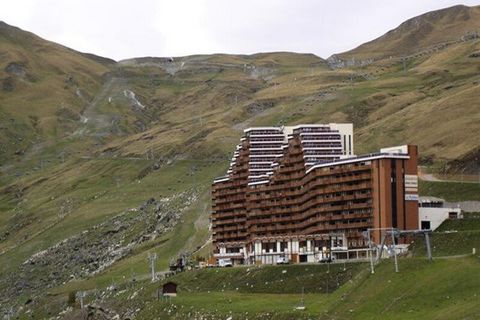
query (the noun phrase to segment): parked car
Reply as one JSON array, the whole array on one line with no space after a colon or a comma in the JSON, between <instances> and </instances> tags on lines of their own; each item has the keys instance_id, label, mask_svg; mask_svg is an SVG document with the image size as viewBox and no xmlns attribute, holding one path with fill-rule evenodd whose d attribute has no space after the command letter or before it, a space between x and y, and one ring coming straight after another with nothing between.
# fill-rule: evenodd
<instances>
[{"instance_id":1,"label":"parked car","mask_svg":"<svg viewBox=\"0 0 480 320\"><path fill-rule=\"evenodd\" d=\"M230 258L227 258L223 259L219 259L218 264L219 267L233 267L233 264L231 259Z\"/></svg>"},{"instance_id":2,"label":"parked car","mask_svg":"<svg viewBox=\"0 0 480 320\"><path fill-rule=\"evenodd\" d=\"M278 257L276 261L276 264L288 264L289 262L287 258L285 257Z\"/></svg>"}]
</instances>

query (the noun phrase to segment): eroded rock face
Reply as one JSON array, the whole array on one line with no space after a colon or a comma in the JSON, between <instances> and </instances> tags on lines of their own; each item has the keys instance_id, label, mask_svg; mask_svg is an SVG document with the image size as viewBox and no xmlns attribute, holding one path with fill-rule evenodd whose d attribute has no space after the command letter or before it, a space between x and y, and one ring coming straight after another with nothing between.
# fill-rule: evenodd
<instances>
[{"instance_id":1,"label":"eroded rock face","mask_svg":"<svg viewBox=\"0 0 480 320\"><path fill-rule=\"evenodd\" d=\"M29 73L27 67L26 63L20 62L11 62L3 69L7 73L7 77L1 79L1 86L2 90L6 92L10 92L14 91L21 82L35 82L36 78L33 74Z\"/></svg>"},{"instance_id":2,"label":"eroded rock face","mask_svg":"<svg viewBox=\"0 0 480 320\"><path fill-rule=\"evenodd\" d=\"M10 62L5 68L5 70L8 74L23 78L27 75L27 72L24 64L23 63L15 62Z\"/></svg>"},{"instance_id":3,"label":"eroded rock face","mask_svg":"<svg viewBox=\"0 0 480 320\"><path fill-rule=\"evenodd\" d=\"M326 60L331 69L339 69L349 67L362 66L366 66L372 64L375 60L375 58L370 58L362 60L356 60L353 56L352 58L344 59L340 58L339 56L335 54L331 56Z\"/></svg>"},{"instance_id":4,"label":"eroded rock face","mask_svg":"<svg viewBox=\"0 0 480 320\"><path fill-rule=\"evenodd\" d=\"M274 107L275 105L274 101L257 101L247 106L247 112L250 114L256 115L266 110Z\"/></svg>"},{"instance_id":5,"label":"eroded rock face","mask_svg":"<svg viewBox=\"0 0 480 320\"><path fill-rule=\"evenodd\" d=\"M45 250L37 252L26 260L15 274L8 278L11 283L9 292L4 292L0 298L0 305L2 300L28 292L34 292L53 287L72 280L84 278L102 271L117 261L125 257L138 245L146 241L152 240L170 230L177 224L183 213L197 198L197 193L193 191L180 193L171 197L158 199L150 198L138 207L127 210L116 216L111 218L76 235L70 237Z\"/></svg>"}]
</instances>

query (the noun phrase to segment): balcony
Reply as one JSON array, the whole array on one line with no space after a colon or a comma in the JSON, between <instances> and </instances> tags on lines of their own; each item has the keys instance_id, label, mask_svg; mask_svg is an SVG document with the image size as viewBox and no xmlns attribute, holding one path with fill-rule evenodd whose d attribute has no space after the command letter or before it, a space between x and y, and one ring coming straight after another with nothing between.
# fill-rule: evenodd
<instances>
[{"instance_id":1,"label":"balcony","mask_svg":"<svg viewBox=\"0 0 480 320\"><path fill-rule=\"evenodd\" d=\"M216 184L214 185L214 189L217 190L228 189L234 187L242 187L246 185L246 181L242 180L233 180L225 182L219 183L221 184Z\"/></svg>"},{"instance_id":2,"label":"balcony","mask_svg":"<svg viewBox=\"0 0 480 320\"><path fill-rule=\"evenodd\" d=\"M217 198L216 197L214 203L211 205L218 205L233 202L238 201L245 200L245 195L243 194L239 194L237 195L225 197Z\"/></svg>"},{"instance_id":3,"label":"balcony","mask_svg":"<svg viewBox=\"0 0 480 320\"><path fill-rule=\"evenodd\" d=\"M229 234L218 234L215 240L215 241L220 242L227 242L230 240L243 239L248 236L247 232L237 232L239 233Z\"/></svg>"},{"instance_id":4,"label":"balcony","mask_svg":"<svg viewBox=\"0 0 480 320\"><path fill-rule=\"evenodd\" d=\"M230 219L244 217L246 216L246 210L242 210L241 212L227 211L223 212L213 211L211 215L213 219L227 219L232 218Z\"/></svg>"},{"instance_id":5,"label":"balcony","mask_svg":"<svg viewBox=\"0 0 480 320\"><path fill-rule=\"evenodd\" d=\"M236 223L241 224L245 224L247 220L246 217L238 218L240 217L234 217L236 218L228 219L219 219L214 221L213 223L214 227L217 226L221 226Z\"/></svg>"},{"instance_id":6,"label":"balcony","mask_svg":"<svg viewBox=\"0 0 480 320\"><path fill-rule=\"evenodd\" d=\"M214 225L212 230L218 233L219 232L238 231L243 231L245 230L245 226L242 224L236 224L238 225L230 226L220 226Z\"/></svg>"},{"instance_id":7,"label":"balcony","mask_svg":"<svg viewBox=\"0 0 480 320\"><path fill-rule=\"evenodd\" d=\"M244 201L240 203L229 203L225 204L225 203L220 204L216 203L213 204L212 207L215 211L223 210L227 210L242 209L246 207L246 203ZM242 198L241 200L243 200Z\"/></svg>"},{"instance_id":8,"label":"balcony","mask_svg":"<svg viewBox=\"0 0 480 320\"><path fill-rule=\"evenodd\" d=\"M234 190L228 190L228 192L220 193L216 193L212 194L212 198L213 202L216 202L216 200L227 198L236 195L242 195L246 192L240 189L236 189Z\"/></svg>"},{"instance_id":9,"label":"balcony","mask_svg":"<svg viewBox=\"0 0 480 320\"><path fill-rule=\"evenodd\" d=\"M214 253L214 257L217 258L240 258L244 256L245 255L241 252L232 252L230 253L224 253L222 254L218 253Z\"/></svg>"}]
</instances>

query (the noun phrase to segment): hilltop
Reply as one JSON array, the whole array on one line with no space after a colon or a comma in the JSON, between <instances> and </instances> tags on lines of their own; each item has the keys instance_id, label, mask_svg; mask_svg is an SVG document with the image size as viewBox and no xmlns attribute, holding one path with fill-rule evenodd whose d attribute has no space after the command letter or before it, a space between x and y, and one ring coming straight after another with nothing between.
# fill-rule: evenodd
<instances>
[{"instance_id":1,"label":"hilltop","mask_svg":"<svg viewBox=\"0 0 480 320\"><path fill-rule=\"evenodd\" d=\"M349 51L335 55L335 57L346 61L357 60L357 64L362 61L377 60L384 58L401 57L413 54L429 49L438 49L448 44L460 41L472 36L480 30L480 6L470 7L461 5L451 7L429 12L410 19L404 22L396 28L390 31L378 38L363 44Z\"/></svg>"}]
</instances>

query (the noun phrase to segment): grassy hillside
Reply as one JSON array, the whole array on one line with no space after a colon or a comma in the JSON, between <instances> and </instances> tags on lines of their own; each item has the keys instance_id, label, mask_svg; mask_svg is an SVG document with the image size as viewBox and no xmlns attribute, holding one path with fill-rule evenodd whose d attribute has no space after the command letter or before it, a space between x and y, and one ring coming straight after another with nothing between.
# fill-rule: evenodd
<instances>
[{"instance_id":1,"label":"grassy hillside","mask_svg":"<svg viewBox=\"0 0 480 320\"><path fill-rule=\"evenodd\" d=\"M470 182L455 182L427 181L419 180L419 193L424 196L436 196L451 202L462 201L480 201L480 183Z\"/></svg>"},{"instance_id":2,"label":"grassy hillside","mask_svg":"<svg viewBox=\"0 0 480 320\"><path fill-rule=\"evenodd\" d=\"M404 22L399 26L376 39L361 45L354 49L338 55L338 57L346 60L351 59L363 60L405 56L448 43L460 40L473 32L480 31L480 6L470 7L462 5L458 5L451 7L426 13L408 20Z\"/></svg>"},{"instance_id":3,"label":"grassy hillside","mask_svg":"<svg viewBox=\"0 0 480 320\"><path fill-rule=\"evenodd\" d=\"M199 270L188 272L178 274L168 279L180 284L179 290L187 292L230 291L235 291L243 293L298 294L303 289L305 293L326 293L334 291L340 286L350 280L361 270L365 268L365 264L358 263L356 264L335 264L330 266L326 265L290 265L282 267L274 266L269 266L257 267L253 266L242 268L231 268L226 270L216 269Z\"/></svg>"},{"instance_id":4,"label":"grassy hillside","mask_svg":"<svg viewBox=\"0 0 480 320\"><path fill-rule=\"evenodd\" d=\"M185 273L171 279L180 283L179 296L166 301L156 299L158 285L146 282L134 283L119 286L113 291L89 291L86 299L90 304L96 299L96 308L91 309L92 314L99 318L102 314L99 308L111 316L118 314L122 316L133 315L141 319L151 319L157 317L164 319L225 319L231 316L240 319L292 319L333 319L474 319L479 316L478 307L478 289L480 285L479 277L471 277L479 267L478 257L467 257L463 258L436 260L430 263L422 259L400 259L400 273L394 272L390 261L384 261L376 269L376 274L370 274L366 265L353 266L356 271L347 282L336 288L336 276L343 273L342 269L335 265L329 272L326 266L318 266L306 265L302 266L272 267L266 272L241 268L237 270L219 269L198 271L192 274ZM325 293L308 293L304 294L305 311L295 310L302 298L301 289L297 284L283 292L277 292L274 285L270 293L264 282L283 280L295 284L297 275L311 276L311 282L320 284L325 277L330 277L336 290ZM66 307L67 294L52 295L48 301L48 309L40 307L44 301L35 301L29 308L37 306L36 315L46 315L46 309L52 315ZM63 318L68 319L77 319L86 313L79 308L77 299L73 310L67 311ZM236 290L227 285L241 278L253 286L250 293L244 284L243 290ZM256 285L263 286L265 291L255 292ZM351 270L352 265L347 265L347 270ZM225 288L215 283L226 284ZM295 271L294 268L308 269Z\"/></svg>"},{"instance_id":5,"label":"grassy hillside","mask_svg":"<svg viewBox=\"0 0 480 320\"><path fill-rule=\"evenodd\" d=\"M57 139L61 138L75 126L85 105L95 94L102 84L102 75L106 73L114 61L97 59L93 56L87 56L57 44L46 41L32 34L0 22L0 43L1 47L0 64L0 123L2 131L0 138L0 163L20 159L26 150L34 148L43 142L44 138Z\"/></svg>"},{"instance_id":6,"label":"grassy hillside","mask_svg":"<svg viewBox=\"0 0 480 320\"><path fill-rule=\"evenodd\" d=\"M408 143L419 144L422 163L438 168L478 172L480 116L477 101L480 79L480 39L471 38L419 55L412 55L404 65L399 59L380 59L364 65L353 65L338 69L331 68L331 63L313 55L278 52L249 55L198 55L171 59L159 58L139 58L117 62L77 52L2 23L0 27L0 244L0 304L21 303L30 296L38 299L48 290L57 290L65 282L66 290L103 288L112 282L123 283L134 274L143 276L148 273L147 254L155 251L158 255L157 268L164 269L169 260L181 251L208 250L208 222L210 185L213 178L224 173L235 144L245 128L257 125L291 125L303 123L354 122L356 153L372 152L383 146ZM478 8L468 8L469 19L458 20L464 9L452 8L429 19L439 29L426 34L421 43L436 42L441 35L446 42L476 25ZM75 262L78 267L73 274L57 265L63 259ZM441 189L438 185L423 184L422 190ZM417 31L413 29L404 34L409 37ZM105 251L104 255L94 256L96 251ZM456 193L443 189L436 193ZM475 189L467 195L475 199Z\"/></svg>"},{"instance_id":7,"label":"grassy hillside","mask_svg":"<svg viewBox=\"0 0 480 320\"><path fill-rule=\"evenodd\" d=\"M480 219L478 214L472 213L464 213L464 219L454 220L447 220L436 230L432 234L431 240L432 256L446 256L471 254L474 247L478 253L480 249ZM416 239L411 251L416 256L425 256L426 250L423 237Z\"/></svg>"},{"instance_id":8,"label":"grassy hillside","mask_svg":"<svg viewBox=\"0 0 480 320\"><path fill-rule=\"evenodd\" d=\"M134 317L144 319L159 317L163 319L224 319L231 316L235 319L292 319L406 319L476 319L478 315L480 278L474 275L480 264L478 255L464 254L463 248L473 245L465 242L465 234L478 243L480 226L478 214L467 214L464 220L447 220L432 236L434 259L431 263L425 259L422 241L416 240L412 249L413 257L399 257L399 273L395 273L392 260L386 259L376 266L374 275L370 273L369 263L310 264L278 266L253 266L206 269L183 272L153 284L146 278L120 277L104 280L104 285L85 286L86 282L72 282L50 290L48 297L36 297L19 315L21 319L29 317L31 312L35 317L52 316L63 310L62 319L79 319L86 316L86 310L79 310L79 298L67 304L68 296L80 290L87 290L85 301L91 305L90 316L96 319L108 316ZM157 290L164 281L175 281L178 285L178 296L169 300L157 299ZM444 232L456 230L460 236L443 241L443 236L453 234ZM306 311L295 310L301 303L303 290Z\"/></svg>"}]
</instances>

